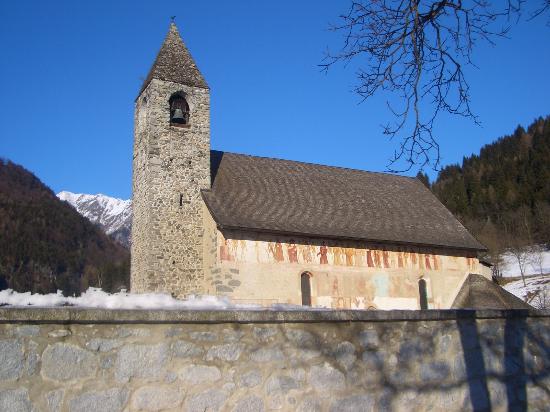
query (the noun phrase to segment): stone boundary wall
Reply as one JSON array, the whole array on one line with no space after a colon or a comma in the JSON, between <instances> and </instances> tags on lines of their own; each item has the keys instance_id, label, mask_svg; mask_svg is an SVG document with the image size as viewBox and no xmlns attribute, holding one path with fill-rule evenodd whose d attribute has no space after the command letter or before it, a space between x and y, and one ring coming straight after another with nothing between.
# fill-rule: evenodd
<instances>
[{"instance_id":1,"label":"stone boundary wall","mask_svg":"<svg viewBox=\"0 0 550 412\"><path fill-rule=\"evenodd\" d=\"M0 308L0 411L43 411L47 412L130 411L380 411L547 410L550 397L550 311L451 310L447 311L183 311L107 310L64 308Z\"/></svg>"}]
</instances>

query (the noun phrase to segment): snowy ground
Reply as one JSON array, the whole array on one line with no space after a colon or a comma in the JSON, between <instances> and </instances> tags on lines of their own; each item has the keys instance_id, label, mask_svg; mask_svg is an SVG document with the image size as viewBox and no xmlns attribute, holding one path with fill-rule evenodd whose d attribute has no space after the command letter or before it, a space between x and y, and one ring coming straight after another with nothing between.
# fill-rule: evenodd
<instances>
[{"instance_id":1,"label":"snowy ground","mask_svg":"<svg viewBox=\"0 0 550 412\"><path fill-rule=\"evenodd\" d=\"M225 297L207 296L198 296L183 300L176 299L166 294L154 293L136 294L125 292L110 294L96 288L90 288L79 297L64 297L61 293L44 295L27 292L19 293L9 289L0 291L0 306L26 307L31 306L41 307L74 306L86 308L119 309L171 309L204 310L267 310L259 305L247 304L235 304ZM323 308L312 308L287 304L276 304L266 309L291 311L298 310L327 310Z\"/></svg>"},{"instance_id":2,"label":"snowy ground","mask_svg":"<svg viewBox=\"0 0 550 412\"><path fill-rule=\"evenodd\" d=\"M534 306L540 309L550 309L550 275L546 275L542 276L538 276L526 277L526 287L521 279L513 281L504 285L504 289Z\"/></svg>"},{"instance_id":3,"label":"snowy ground","mask_svg":"<svg viewBox=\"0 0 550 412\"><path fill-rule=\"evenodd\" d=\"M526 286L521 279L521 273L517 258L510 253L503 254L503 263L501 266L502 277L512 280L503 286L509 292L538 308L550 308L550 250L544 250L540 252L527 253L525 260L524 274L526 278Z\"/></svg>"},{"instance_id":4,"label":"snowy ground","mask_svg":"<svg viewBox=\"0 0 550 412\"><path fill-rule=\"evenodd\" d=\"M504 277L517 277L521 275L521 272L518 265L517 260L512 254L508 253L503 255L504 260L504 264L502 268L502 272ZM527 259L528 263L526 264L525 273L527 275L540 275L541 273L537 263L534 262L535 258L532 253ZM543 251L542 254L542 274L550 274L550 251Z\"/></svg>"}]
</instances>

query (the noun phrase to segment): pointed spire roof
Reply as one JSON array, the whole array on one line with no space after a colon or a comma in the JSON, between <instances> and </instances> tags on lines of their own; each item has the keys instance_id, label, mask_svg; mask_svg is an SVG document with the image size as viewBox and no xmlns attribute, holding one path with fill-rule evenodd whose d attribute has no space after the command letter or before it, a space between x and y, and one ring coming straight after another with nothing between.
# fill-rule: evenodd
<instances>
[{"instance_id":1,"label":"pointed spire roof","mask_svg":"<svg viewBox=\"0 0 550 412\"><path fill-rule=\"evenodd\" d=\"M174 82L196 87L209 88L190 53L182 39L175 24L172 21L167 35L151 69L141 88L140 95L152 79L156 79Z\"/></svg>"}]
</instances>

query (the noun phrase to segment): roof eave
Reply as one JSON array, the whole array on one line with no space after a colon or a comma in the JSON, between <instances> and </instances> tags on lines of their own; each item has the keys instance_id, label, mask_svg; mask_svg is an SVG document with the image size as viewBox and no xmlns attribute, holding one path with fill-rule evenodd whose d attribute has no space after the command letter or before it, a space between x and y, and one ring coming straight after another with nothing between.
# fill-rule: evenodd
<instances>
[{"instance_id":1,"label":"roof eave","mask_svg":"<svg viewBox=\"0 0 550 412\"><path fill-rule=\"evenodd\" d=\"M301 237L308 237L318 239L345 240L360 241L390 245L407 246L412 246L425 248L450 249L477 252L488 250L479 248L452 245L432 244L399 241L383 239L376 239L364 237L346 236L340 236L286 231L279 230L231 225L227 225L220 223L215 217L213 213L212 215L219 230L228 230L251 231L261 233L269 233L279 235ZM211 210L207 205L210 212Z\"/></svg>"}]
</instances>

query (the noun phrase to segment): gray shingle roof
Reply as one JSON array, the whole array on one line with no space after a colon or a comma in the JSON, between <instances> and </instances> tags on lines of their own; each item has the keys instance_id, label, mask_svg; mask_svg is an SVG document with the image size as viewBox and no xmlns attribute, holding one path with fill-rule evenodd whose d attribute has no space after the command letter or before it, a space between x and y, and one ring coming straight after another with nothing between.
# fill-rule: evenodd
<instances>
[{"instance_id":1,"label":"gray shingle roof","mask_svg":"<svg viewBox=\"0 0 550 412\"><path fill-rule=\"evenodd\" d=\"M488 280L482 276L474 274L470 274L464 282L460 290L451 307L453 309L534 309L530 305L504 289L500 286Z\"/></svg>"},{"instance_id":2,"label":"gray shingle roof","mask_svg":"<svg viewBox=\"0 0 550 412\"><path fill-rule=\"evenodd\" d=\"M299 162L211 151L212 169L212 189L203 192L203 197L217 224L223 228L242 229L328 238L366 240L370 241L445 247L475 250L485 249L419 180L414 178Z\"/></svg>"},{"instance_id":3,"label":"gray shingle roof","mask_svg":"<svg viewBox=\"0 0 550 412\"><path fill-rule=\"evenodd\" d=\"M177 28L175 24L171 23L168 33L151 69L140 90L140 95L153 78L197 87L208 88L207 84L199 70L195 62L180 36Z\"/></svg>"}]
</instances>

